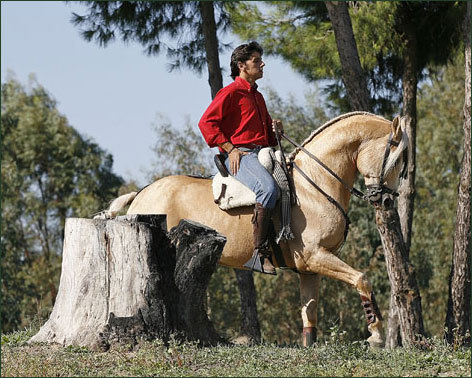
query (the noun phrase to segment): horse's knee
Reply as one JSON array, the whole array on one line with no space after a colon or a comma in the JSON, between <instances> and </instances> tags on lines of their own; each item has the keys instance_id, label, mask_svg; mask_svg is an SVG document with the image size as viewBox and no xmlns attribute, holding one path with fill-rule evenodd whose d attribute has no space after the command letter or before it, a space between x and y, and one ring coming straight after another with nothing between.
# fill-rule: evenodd
<instances>
[{"instance_id":1,"label":"horse's knee","mask_svg":"<svg viewBox=\"0 0 472 378\"><path fill-rule=\"evenodd\" d=\"M358 292L361 296L365 296L369 298L370 300L370 295L372 292L372 286L370 282L367 278L365 274L362 274L357 281L355 286Z\"/></svg>"}]
</instances>

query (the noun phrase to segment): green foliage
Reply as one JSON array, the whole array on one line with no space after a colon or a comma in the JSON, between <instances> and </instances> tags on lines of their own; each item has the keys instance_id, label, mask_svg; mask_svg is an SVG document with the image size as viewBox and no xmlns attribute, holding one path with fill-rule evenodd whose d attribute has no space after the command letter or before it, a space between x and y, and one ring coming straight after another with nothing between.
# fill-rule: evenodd
<instances>
[{"instance_id":1,"label":"green foliage","mask_svg":"<svg viewBox=\"0 0 472 378\"><path fill-rule=\"evenodd\" d=\"M152 148L155 154L155 160L152 165L149 175L155 180L160 177L171 175L187 174L201 176L207 176L215 172L215 168L212 162L211 151L208 147L201 134L191 122L187 119L185 127L181 130L173 128L169 121L163 115L158 115L156 123L152 126L157 136L156 142Z\"/></svg>"},{"instance_id":2,"label":"green foliage","mask_svg":"<svg viewBox=\"0 0 472 378\"><path fill-rule=\"evenodd\" d=\"M167 346L159 341L141 343L138 347L132 350L124 347L117 347L106 353L92 351L82 347L67 347L44 345L24 345L20 342L2 343L1 351L2 375L9 376L126 376L239 376L243 377L264 376L324 376L328 377L341 376L470 376L470 349L460 348L455 350L436 339L429 339L423 348L399 348L391 351L385 350L371 350L363 343L347 343L339 340L337 330L333 329L333 341L318 344L311 348L301 348L293 345L281 347L266 344L258 346L221 346L210 348L202 348L193 343L178 344L172 341Z\"/></svg>"},{"instance_id":3,"label":"green foliage","mask_svg":"<svg viewBox=\"0 0 472 378\"><path fill-rule=\"evenodd\" d=\"M294 96L290 95L286 100L282 99L276 91L270 87L266 89L267 106L272 119L280 119L283 123L284 131L293 139L299 143L301 143L317 128L333 117L327 108L326 103L323 97L317 89L312 90L305 94L305 101L301 105ZM291 152L295 147L282 138L282 147L285 153Z\"/></svg>"},{"instance_id":4,"label":"green foliage","mask_svg":"<svg viewBox=\"0 0 472 378\"><path fill-rule=\"evenodd\" d=\"M241 315L241 311L240 298L238 289L238 285L234 271L234 269L220 266L219 265L211 277L208 288L208 307L209 317L214 325L217 332L223 337L229 340L237 336L240 329Z\"/></svg>"},{"instance_id":5,"label":"green foliage","mask_svg":"<svg viewBox=\"0 0 472 378\"><path fill-rule=\"evenodd\" d=\"M104 203L115 196L123 180L111 172L112 158L91 141L85 139L69 125L66 118L57 111L55 99L41 86L32 79L28 90L12 78L1 87L2 155L2 237L1 241L2 257L2 326L4 330L11 330L27 324L34 317L42 318L48 315L56 295L60 270L64 223L66 218L71 216L88 217L100 210Z\"/></svg>"},{"instance_id":6,"label":"green foliage","mask_svg":"<svg viewBox=\"0 0 472 378\"><path fill-rule=\"evenodd\" d=\"M465 2L350 2L350 15L362 66L367 78L373 104L374 112L390 117L397 112L402 99L401 86L401 77L403 69L403 51L405 43L403 37L406 20L411 21L417 39L418 55L417 74L419 78L428 73L425 69L430 63L441 64L447 62L460 41L460 29L464 12ZM266 53L280 56L309 81L327 80L324 89L329 99L343 112L349 111L350 107L346 100L344 87L341 80L342 74L334 33L325 6L323 2L266 2L263 6L246 1L231 11L233 31L243 39L258 39L264 48Z\"/></svg>"},{"instance_id":7,"label":"green foliage","mask_svg":"<svg viewBox=\"0 0 472 378\"><path fill-rule=\"evenodd\" d=\"M411 259L416 269L422 297L423 314L426 329L434 335L441 335L447 307L448 289L448 282L451 265L451 253L453 245L454 222L457 203L457 186L459 181L463 142L463 133L462 124L463 120L462 109L464 101L464 57L461 53L453 63L438 70L438 74L433 77L433 81L423 86L419 92L418 109L417 164L417 192L415 200L415 213L413 221L412 255Z\"/></svg>"},{"instance_id":8,"label":"green foliage","mask_svg":"<svg viewBox=\"0 0 472 378\"><path fill-rule=\"evenodd\" d=\"M148 55L157 55L163 51L171 60L169 66L170 70L179 69L183 66L199 73L203 71L206 65L205 42L202 30L202 19L198 1L183 1L165 2L155 1L149 2L109 1L82 1L84 5L88 7L88 13L84 15L73 14L72 22L82 28L81 33L85 40L90 41L94 40L103 47L118 37L127 43L133 41L142 45ZM233 8L233 4L224 2L214 2L217 29L223 34L231 21L227 10ZM229 46L220 43L219 49L224 49Z\"/></svg>"}]
</instances>

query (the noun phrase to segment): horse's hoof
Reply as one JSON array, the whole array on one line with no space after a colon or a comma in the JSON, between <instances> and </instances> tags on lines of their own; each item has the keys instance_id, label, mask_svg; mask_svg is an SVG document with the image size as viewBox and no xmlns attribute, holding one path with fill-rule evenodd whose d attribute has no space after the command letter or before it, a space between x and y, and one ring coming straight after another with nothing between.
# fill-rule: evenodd
<instances>
[{"instance_id":1,"label":"horse's hoof","mask_svg":"<svg viewBox=\"0 0 472 378\"><path fill-rule=\"evenodd\" d=\"M256 344L256 343L252 337L245 335L241 335L231 339L230 342L235 345L246 346L251 346Z\"/></svg>"}]
</instances>

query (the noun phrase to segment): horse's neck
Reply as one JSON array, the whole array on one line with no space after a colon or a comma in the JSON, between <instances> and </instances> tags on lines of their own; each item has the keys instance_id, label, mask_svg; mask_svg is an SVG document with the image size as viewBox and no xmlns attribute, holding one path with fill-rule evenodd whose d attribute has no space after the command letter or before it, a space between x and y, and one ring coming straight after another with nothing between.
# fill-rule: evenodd
<instances>
[{"instance_id":1,"label":"horse's neck","mask_svg":"<svg viewBox=\"0 0 472 378\"><path fill-rule=\"evenodd\" d=\"M341 178L347 183L352 186L356 176L357 170L355 164L357 151L361 142L361 133L357 127L351 127L345 122L333 125L315 137L305 145L305 148L335 172ZM303 152L298 152L294 159L296 164L298 161L310 175L310 177L315 178L319 181L326 177L332 182L333 176L329 173L316 162ZM340 190L343 185L336 181L339 187L335 190Z\"/></svg>"},{"instance_id":2,"label":"horse's neck","mask_svg":"<svg viewBox=\"0 0 472 378\"><path fill-rule=\"evenodd\" d=\"M339 176L349 187L353 186L357 173L357 156L362 147L369 143L370 139L375 138L386 132L385 128L389 121L376 116L364 116L360 115L340 120L322 131L305 144L305 148L314 155ZM294 158L294 162L301 167L306 174L313 180L328 194L336 200L347 210L350 197L349 191L326 170L320 165L303 152L298 152ZM314 187L302 191L306 201L313 201L313 195L319 196ZM308 188L306 181L299 175L294 175L295 184Z\"/></svg>"}]
</instances>

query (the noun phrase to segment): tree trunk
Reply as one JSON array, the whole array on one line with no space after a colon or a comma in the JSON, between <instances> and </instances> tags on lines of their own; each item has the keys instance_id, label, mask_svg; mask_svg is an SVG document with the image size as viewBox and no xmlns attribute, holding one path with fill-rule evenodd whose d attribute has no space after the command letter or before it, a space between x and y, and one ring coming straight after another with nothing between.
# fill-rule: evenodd
<instances>
[{"instance_id":1,"label":"tree trunk","mask_svg":"<svg viewBox=\"0 0 472 378\"><path fill-rule=\"evenodd\" d=\"M336 2L326 1L325 4L328 10L329 15L335 35L339 57L341 62L343 82L346 88L347 95L350 103L353 110L371 111L370 98L366 80L361 66L356 43L352 28L351 20L349 15L347 2L340 1Z\"/></svg>"},{"instance_id":2,"label":"tree trunk","mask_svg":"<svg viewBox=\"0 0 472 378\"><path fill-rule=\"evenodd\" d=\"M391 295L386 344L390 348L398 345L399 335L408 335L407 343L411 342L415 335L410 333L421 330L423 334L423 326L419 291L415 301L420 303L413 306L403 306L403 310L397 307L402 300L394 289L403 287L405 282L416 282L414 271L396 272L399 268L409 266L408 260L409 240L406 247L402 235L402 229L388 223L379 224L378 219L385 221L398 218L397 210L384 210L380 209L376 211L377 223L385 255L391 257L385 259L392 289ZM342 67L344 84L353 110L371 110L369 93L358 55L357 48L346 2L325 2L333 27ZM407 133L413 135L410 139L415 143L416 135L416 40L412 38L406 58L406 68L404 78L404 101L407 117ZM409 179L414 184L415 156L414 152L415 144L412 144L409 152L412 156L409 160ZM408 202L409 213L412 217L413 200ZM407 320L405 311L412 311L410 320ZM406 219L410 219L406 223L411 231L411 217ZM406 232L403 236L410 238L411 232ZM399 207L405 208L399 202Z\"/></svg>"},{"instance_id":3,"label":"tree trunk","mask_svg":"<svg viewBox=\"0 0 472 378\"><path fill-rule=\"evenodd\" d=\"M382 237L382 244L384 248L388 275L391 285L391 295L395 304L396 314L400 328L401 341L403 345L410 345L415 343L418 339L418 335L424 334L420 293L416 282L414 269L409 263L405 246L401 237L400 226L400 221L396 209L385 211L376 211L376 218L377 226ZM387 346L396 346L394 342L393 338L397 338L398 333L390 334L390 332L398 332L389 328L387 334L390 335L390 340L387 340ZM396 232L390 232L390 230L396 230ZM392 236L397 237L395 241Z\"/></svg>"},{"instance_id":4,"label":"tree trunk","mask_svg":"<svg viewBox=\"0 0 472 378\"><path fill-rule=\"evenodd\" d=\"M239 287L241 308L241 325L240 334L236 340L238 343L249 344L254 342L259 344L261 341L261 335L260 326L258 320L256 301L256 292L253 279L253 272L249 271L234 269Z\"/></svg>"},{"instance_id":5,"label":"tree trunk","mask_svg":"<svg viewBox=\"0 0 472 378\"><path fill-rule=\"evenodd\" d=\"M470 320L471 314L470 309L471 289L470 274L470 214L471 168L471 53L470 30L471 4L467 1L467 10L464 22L465 52L465 92L464 115L464 142L460 181L458 188L458 200L456 214L456 220L454 236L452 264L450 276L448 306L446 320L446 338L449 343L460 344L470 344Z\"/></svg>"},{"instance_id":6,"label":"tree trunk","mask_svg":"<svg viewBox=\"0 0 472 378\"><path fill-rule=\"evenodd\" d=\"M213 2L201 1L199 3L202 20L202 27L205 40L205 44L206 58L209 75L209 83L211 90L212 99L215 97L217 92L223 87L223 83L219 58L217 31L215 20ZM256 302L256 293L252 273L242 270L234 269L235 274L237 279L241 303L241 327L238 339L247 338L255 342L260 342L261 337L260 326L258 320Z\"/></svg>"},{"instance_id":7,"label":"tree trunk","mask_svg":"<svg viewBox=\"0 0 472 378\"><path fill-rule=\"evenodd\" d=\"M411 244L411 233L414 207L415 187L416 161L416 135L417 113L417 105L416 101L417 93L417 45L415 31L408 13L408 4L400 4L401 9L405 9L401 14L403 35L405 46L403 57L403 73L402 77L403 97L403 113L406 129L410 142L408 153L408 177L402 183L399 189L398 210L401 221L401 228L408 256Z\"/></svg>"},{"instance_id":8,"label":"tree trunk","mask_svg":"<svg viewBox=\"0 0 472 378\"><path fill-rule=\"evenodd\" d=\"M172 334L180 339L197 340L204 345L213 345L223 341L216 333L205 312L206 287L219 259L226 240L223 236L206 227L184 220L166 236L166 215L129 215L110 220L99 220L72 218L66 220L61 279L56 302L49 319L29 342L52 342L64 345L75 345L104 350L117 343L135 346L141 339L150 340L158 338L167 342Z\"/></svg>"},{"instance_id":9,"label":"tree trunk","mask_svg":"<svg viewBox=\"0 0 472 378\"><path fill-rule=\"evenodd\" d=\"M385 347L388 349L392 349L402 344L401 342L400 327L397 310L394 297L391 292L390 298L388 318L388 326L386 332L386 340Z\"/></svg>"},{"instance_id":10,"label":"tree trunk","mask_svg":"<svg viewBox=\"0 0 472 378\"><path fill-rule=\"evenodd\" d=\"M416 102L417 92L417 43L414 26L411 22L411 18L409 12L409 6L406 2L400 5L399 15L401 22L401 28L405 44L403 56L403 73L402 77L403 97L403 115L405 118L406 131L409 137L408 160L407 170L408 174L407 178L403 180L399 188L398 210L403 238L406 257L408 260L411 243L411 235L414 207L415 187L416 165L416 140L417 106ZM387 338L386 343L392 347L398 346L398 338L395 336L402 333L398 328L402 326L393 319L388 323ZM388 314L398 312L398 309L391 309ZM390 303L396 304L395 298L391 298ZM388 334L395 338L389 339Z\"/></svg>"},{"instance_id":11,"label":"tree trunk","mask_svg":"<svg viewBox=\"0 0 472 378\"><path fill-rule=\"evenodd\" d=\"M209 76L209 83L211 90L211 95L213 99L217 92L223 87L223 83L219 58L217 31L215 20L213 2L209 1L200 1L199 3L202 20L202 27L205 43L206 58Z\"/></svg>"}]
</instances>

